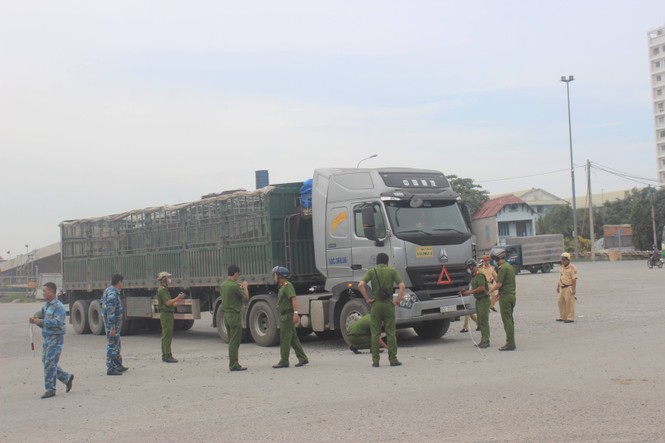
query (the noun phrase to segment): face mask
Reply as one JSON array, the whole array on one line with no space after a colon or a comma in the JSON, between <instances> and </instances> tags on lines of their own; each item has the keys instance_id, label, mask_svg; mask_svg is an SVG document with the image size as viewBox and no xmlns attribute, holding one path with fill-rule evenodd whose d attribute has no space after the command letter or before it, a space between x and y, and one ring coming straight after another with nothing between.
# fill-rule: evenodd
<instances>
[{"instance_id":1,"label":"face mask","mask_svg":"<svg viewBox=\"0 0 665 443\"><path fill-rule=\"evenodd\" d=\"M473 274L472 270L468 268L467 269L467 273L469 274Z\"/></svg>"}]
</instances>

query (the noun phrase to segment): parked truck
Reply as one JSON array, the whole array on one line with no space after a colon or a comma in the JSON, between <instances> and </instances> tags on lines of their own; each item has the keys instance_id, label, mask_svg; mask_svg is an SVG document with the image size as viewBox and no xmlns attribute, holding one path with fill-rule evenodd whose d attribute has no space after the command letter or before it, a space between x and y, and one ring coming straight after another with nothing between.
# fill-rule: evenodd
<instances>
[{"instance_id":1,"label":"parked truck","mask_svg":"<svg viewBox=\"0 0 665 443\"><path fill-rule=\"evenodd\" d=\"M564 242L562 234L550 234L546 235L541 235L518 237L505 237L504 244L494 248L503 248L506 252L506 260L514 267L516 274L521 270L527 270L533 273L537 273L540 269L544 274L550 272L555 264L560 262L561 255L564 251Z\"/></svg>"},{"instance_id":2,"label":"parked truck","mask_svg":"<svg viewBox=\"0 0 665 443\"><path fill-rule=\"evenodd\" d=\"M186 302L176 307L175 330L188 330L204 311L212 312L212 324L225 342L227 337L218 289L230 264L238 264L249 287L250 297L243 314L244 336L263 346L277 345L279 338L276 292L271 271L275 264L288 267L297 293L300 318L299 333L325 337L346 335L348 326L369 310L357 287L366 271L375 265L377 253L386 252L408 288L396 313L397 327L413 327L422 338L437 338L445 334L452 319L475 312L474 296L461 297L458 292L468 285L470 278L463 263L475 254L467 213L444 175L438 171L400 168L380 169L315 169L310 188L302 183L276 184L250 192L242 191L209 195L194 202L136 210L102 217L61 222L64 286L69 296L70 320L77 333L104 333L98 300L115 272L124 275L123 301L126 305L122 333L131 334L144 327L158 327L158 308L154 298L159 271L171 272L173 290L187 293Z\"/></svg>"}]
</instances>

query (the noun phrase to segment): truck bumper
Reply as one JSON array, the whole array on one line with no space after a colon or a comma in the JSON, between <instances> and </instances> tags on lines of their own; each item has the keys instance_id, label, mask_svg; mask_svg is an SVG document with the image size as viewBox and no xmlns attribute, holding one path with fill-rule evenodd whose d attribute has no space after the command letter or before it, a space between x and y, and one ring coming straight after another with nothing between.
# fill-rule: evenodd
<instances>
[{"instance_id":1,"label":"truck bumper","mask_svg":"<svg viewBox=\"0 0 665 443\"><path fill-rule=\"evenodd\" d=\"M472 295L463 297L457 296L425 301L407 302L397 306L396 311L396 324L401 325L412 323L418 323L424 321L458 317L475 313L475 298ZM406 300L407 294L410 298L413 294L407 290L404 297Z\"/></svg>"}]
</instances>

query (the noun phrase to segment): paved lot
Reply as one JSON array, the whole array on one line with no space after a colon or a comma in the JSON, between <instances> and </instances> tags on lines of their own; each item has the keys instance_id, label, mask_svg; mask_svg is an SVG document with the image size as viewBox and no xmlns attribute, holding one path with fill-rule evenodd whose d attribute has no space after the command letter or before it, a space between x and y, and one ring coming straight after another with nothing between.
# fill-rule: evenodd
<instances>
[{"instance_id":1,"label":"paved lot","mask_svg":"<svg viewBox=\"0 0 665 443\"><path fill-rule=\"evenodd\" d=\"M0 441L214 441L493 441L524 442L615 441L648 442L665 441L664 398L665 270L650 270L641 262L581 263L577 323L565 325L554 321L558 316L555 289L558 274L519 274L516 319L517 352L497 352L505 340L499 314L491 314L492 347L482 352L474 347L469 334L460 334L461 322L453 323L448 334L439 340L423 342L410 330L399 331L399 356L404 366L390 369L385 355L380 369L372 369L370 355L352 355L341 340L321 341L313 335L302 340L312 363L306 367L275 370L270 366L278 361L278 349L241 344L241 363L249 367L247 372L229 373L226 348L210 325L209 315L191 330L176 335L173 347L180 364L170 365L160 362L160 334L148 333L123 338L123 357L131 369L121 377L105 376L104 337L75 335L70 325L60 366L76 375L73 391L66 394L60 384L55 398L42 401L43 375L40 359L41 337L37 337L37 354L31 358L27 317L39 308L38 304L0 304Z\"/></svg>"}]
</instances>

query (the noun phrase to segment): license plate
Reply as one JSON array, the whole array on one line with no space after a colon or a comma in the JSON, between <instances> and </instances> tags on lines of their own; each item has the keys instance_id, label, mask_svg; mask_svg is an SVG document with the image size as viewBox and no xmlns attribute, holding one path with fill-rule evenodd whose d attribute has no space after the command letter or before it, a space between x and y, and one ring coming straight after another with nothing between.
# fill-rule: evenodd
<instances>
[{"instance_id":1,"label":"license plate","mask_svg":"<svg viewBox=\"0 0 665 443\"><path fill-rule=\"evenodd\" d=\"M452 306L444 306L440 308L440 312L443 313L449 312L453 312L457 310L457 307L454 305L450 305Z\"/></svg>"}]
</instances>

